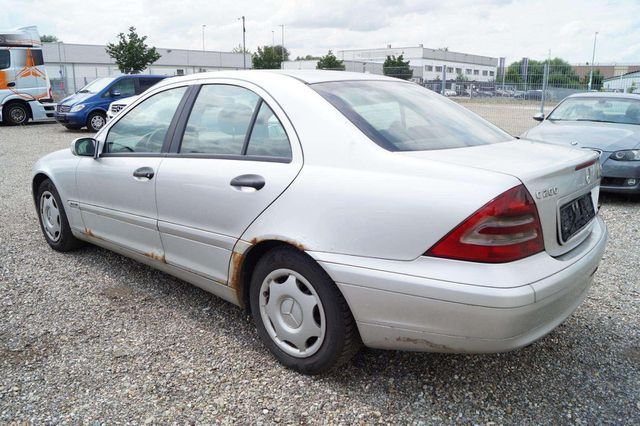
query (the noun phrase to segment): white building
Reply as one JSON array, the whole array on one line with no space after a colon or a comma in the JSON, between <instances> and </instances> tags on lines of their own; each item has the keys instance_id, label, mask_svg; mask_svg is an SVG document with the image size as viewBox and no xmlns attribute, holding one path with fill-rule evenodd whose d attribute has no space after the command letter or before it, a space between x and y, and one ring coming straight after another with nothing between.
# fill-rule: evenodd
<instances>
[{"instance_id":1,"label":"white building","mask_svg":"<svg viewBox=\"0 0 640 426\"><path fill-rule=\"evenodd\" d=\"M443 79L443 70L445 71L447 80L456 79L457 75L462 75L471 81L478 81L485 82L495 80L497 76L498 58L441 50L425 48L421 46L392 48L389 44L386 48L362 49L354 49L339 51L335 55L339 60L362 62L383 63L388 56L398 56L403 55L404 59L410 61L410 65L414 68L414 77L420 77L425 81Z\"/></svg>"},{"instance_id":2,"label":"white building","mask_svg":"<svg viewBox=\"0 0 640 426\"><path fill-rule=\"evenodd\" d=\"M613 92L634 93L640 93L640 71L634 71L617 76L603 79L603 90Z\"/></svg>"},{"instance_id":3,"label":"white building","mask_svg":"<svg viewBox=\"0 0 640 426\"><path fill-rule=\"evenodd\" d=\"M106 53L104 45L75 44L61 43L43 43L43 55L47 72L51 80L54 93L60 96L66 93L73 93L89 82L97 78L117 75L121 74L114 60ZM251 56L247 54L227 52L177 49L156 48L161 58L144 71L145 74L173 75L182 75L217 70L243 69L246 63L246 68L251 68Z\"/></svg>"}]
</instances>

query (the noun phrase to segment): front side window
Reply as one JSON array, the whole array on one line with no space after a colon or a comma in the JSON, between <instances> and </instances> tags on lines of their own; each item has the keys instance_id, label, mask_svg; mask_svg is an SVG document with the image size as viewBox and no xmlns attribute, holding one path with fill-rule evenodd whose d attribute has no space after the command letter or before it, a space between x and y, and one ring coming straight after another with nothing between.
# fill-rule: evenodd
<instances>
[{"instance_id":1,"label":"front side window","mask_svg":"<svg viewBox=\"0 0 640 426\"><path fill-rule=\"evenodd\" d=\"M124 78L115 83L104 96L108 97L115 94L119 94L117 95L123 97L135 96L135 83L134 79L130 78Z\"/></svg>"},{"instance_id":2,"label":"front side window","mask_svg":"<svg viewBox=\"0 0 640 426\"><path fill-rule=\"evenodd\" d=\"M266 103L262 102L253 127L251 131L246 153L246 155L268 157L282 158L291 159L291 148L285 131L281 123L277 117Z\"/></svg>"},{"instance_id":3,"label":"front side window","mask_svg":"<svg viewBox=\"0 0 640 426\"><path fill-rule=\"evenodd\" d=\"M160 153L162 148L167 131L179 104L187 89L185 86L160 92L146 99L131 110L110 128L107 136L104 153Z\"/></svg>"},{"instance_id":4,"label":"front side window","mask_svg":"<svg viewBox=\"0 0 640 426\"><path fill-rule=\"evenodd\" d=\"M41 49L31 49L31 53L34 66L39 66L44 65L43 53Z\"/></svg>"},{"instance_id":5,"label":"front side window","mask_svg":"<svg viewBox=\"0 0 640 426\"><path fill-rule=\"evenodd\" d=\"M380 81L347 81L314 84L310 86L341 112L366 135L377 144L390 151L413 151L456 148L488 144L512 140L511 136L462 107L446 100L427 89L411 83Z\"/></svg>"},{"instance_id":6,"label":"front side window","mask_svg":"<svg viewBox=\"0 0 640 426\"><path fill-rule=\"evenodd\" d=\"M585 98L567 98L549 115L548 120L582 121L607 122L615 123L640 125L640 102L633 99L617 98L595 98L583 97Z\"/></svg>"},{"instance_id":7,"label":"front side window","mask_svg":"<svg viewBox=\"0 0 640 426\"><path fill-rule=\"evenodd\" d=\"M253 116L260 100L259 96L247 89L229 85L203 85L194 104L186 126L180 150L181 153L192 154L231 155L243 155L244 142L250 127Z\"/></svg>"},{"instance_id":8,"label":"front side window","mask_svg":"<svg viewBox=\"0 0 640 426\"><path fill-rule=\"evenodd\" d=\"M5 69L10 68L11 64L10 55L10 51L8 50L0 50L0 69Z\"/></svg>"}]
</instances>

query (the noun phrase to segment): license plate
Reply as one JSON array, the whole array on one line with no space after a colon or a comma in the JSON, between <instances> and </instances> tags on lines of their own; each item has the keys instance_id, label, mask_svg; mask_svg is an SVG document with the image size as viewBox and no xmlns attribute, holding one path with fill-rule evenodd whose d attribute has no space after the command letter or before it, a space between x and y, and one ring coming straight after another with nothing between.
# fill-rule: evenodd
<instances>
[{"instance_id":1,"label":"license plate","mask_svg":"<svg viewBox=\"0 0 640 426\"><path fill-rule=\"evenodd\" d=\"M595 216L595 211L590 193L588 193L566 204L560 208L561 237L563 242L565 242L587 225Z\"/></svg>"}]
</instances>

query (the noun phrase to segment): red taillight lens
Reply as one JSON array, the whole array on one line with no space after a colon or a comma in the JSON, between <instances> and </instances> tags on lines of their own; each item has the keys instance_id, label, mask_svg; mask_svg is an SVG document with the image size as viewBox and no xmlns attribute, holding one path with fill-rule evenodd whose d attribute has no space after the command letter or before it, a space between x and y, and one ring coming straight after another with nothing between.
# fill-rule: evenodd
<instances>
[{"instance_id":1,"label":"red taillight lens","mask_svg":"<svg viewBox=\"0 0 640 426\"><path fill-rule=\"evenodd\" d=\"M544 250L544 245L539 215L534 201L524 185L520 185L505 192L491 201L473 214L426 252L425 256L429 256L488 263L502 263L521 259Z\"/></svg>"}]
</instances>

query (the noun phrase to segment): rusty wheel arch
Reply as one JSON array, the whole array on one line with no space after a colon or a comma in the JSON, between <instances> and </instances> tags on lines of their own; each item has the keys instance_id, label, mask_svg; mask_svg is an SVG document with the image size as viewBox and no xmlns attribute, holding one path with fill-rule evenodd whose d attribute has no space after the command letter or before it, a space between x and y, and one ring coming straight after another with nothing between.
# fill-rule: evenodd
<instances>
[{"instance_id":1,"label":"rusty wheel arch","mask_svg":"<svg viewBox=\"0 0 640 426\"><path fill-rule=\"evenodd\" d=\"M261 257L271 250L278 247L288 247L304 253L306 248L301 244L295 242L282 240L266 240L258 241L254 239L251 242L252 246L243 253L233 252L231 260L231 273L230 286L235 290L241 307L250 313L249 291L252 273L257 263Z\"/></svg>"}]
</instances>

